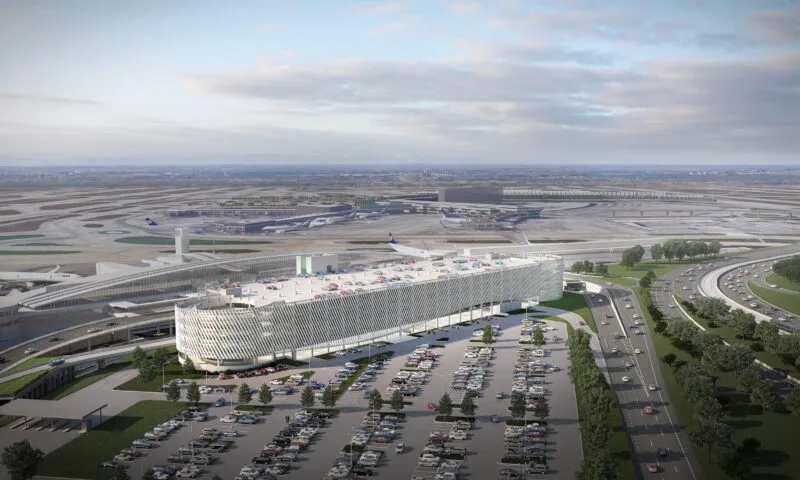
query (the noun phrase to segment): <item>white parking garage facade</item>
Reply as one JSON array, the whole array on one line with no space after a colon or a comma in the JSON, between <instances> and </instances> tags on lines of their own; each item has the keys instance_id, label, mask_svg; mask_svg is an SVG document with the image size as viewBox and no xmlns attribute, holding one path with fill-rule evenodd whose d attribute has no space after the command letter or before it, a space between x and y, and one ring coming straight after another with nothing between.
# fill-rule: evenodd
<instances>
[{"instance_id":1,"label":"white parking garage facade","mask_svg":"<svg viewBox=\"0 0 800 480\"><path fill-rule=\"evenodd\" d=\"M533 298L542 301L557 299L562 295L563 261L559 256L531 255L527 257L509 257L502 259L503 265L448 273L440 276L441 262L416 262L415 266L426 269L413 278L392 286L369 284L359 291L317 298L311 285L297 295L298 288L305 285L305 279L291 279L296 285L288 284L287 294L265 299L260 290L264 285L252 285L253 292L237 298L225 295L206 295L177 304L175 309L176 329L176 343L182 360L189 356L197 368L212 371L249 369L284 355L293 355L301 349L319 353L402 334L404 330L427 324L434 319L443 319L439 326L460 322L459 313L489 304L509 305ZM354 274L352 279L370 276L371 271ZM344 274L339 280L351 278Z\"/></svg>"}]
</instances>

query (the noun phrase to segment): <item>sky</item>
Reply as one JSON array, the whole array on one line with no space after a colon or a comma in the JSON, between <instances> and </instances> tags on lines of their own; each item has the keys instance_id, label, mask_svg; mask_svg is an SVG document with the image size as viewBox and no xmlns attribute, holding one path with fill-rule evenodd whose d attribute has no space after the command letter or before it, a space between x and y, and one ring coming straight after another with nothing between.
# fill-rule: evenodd
<instances>
[{"instance_id":1,"label":"sky","mask_svg":"<svg viewBox=\"0 0 800 480\"><path fill-rule=\"evenodd\" d=\"M272 164L561 164L800 165L800 2L793 0L621 0L368 1L278 0L222 2L206 0L0 0L0 165L92 163L177 164L237 163Z\"/></svg>"}]
</instances>

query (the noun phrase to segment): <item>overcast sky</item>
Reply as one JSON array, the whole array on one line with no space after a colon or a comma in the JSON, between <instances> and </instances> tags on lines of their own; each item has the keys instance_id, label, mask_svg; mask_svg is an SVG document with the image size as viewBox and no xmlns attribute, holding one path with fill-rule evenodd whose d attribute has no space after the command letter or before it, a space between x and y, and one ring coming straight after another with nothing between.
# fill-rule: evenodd
<instances>
[{"instance_id":1,"label":"overcast sky","mask_svg":"<svg viewBox=\"0 0 800 480\"><path fill-rule=\"evenodd\" d=\"M25 159L52 162L98 161L272 163L504 163L800 164L800 3L789 0L496 0L489 2L426 0L415 2L298 1L0 0L0 163L13 164Z\"/></svg>"}]
</instances>

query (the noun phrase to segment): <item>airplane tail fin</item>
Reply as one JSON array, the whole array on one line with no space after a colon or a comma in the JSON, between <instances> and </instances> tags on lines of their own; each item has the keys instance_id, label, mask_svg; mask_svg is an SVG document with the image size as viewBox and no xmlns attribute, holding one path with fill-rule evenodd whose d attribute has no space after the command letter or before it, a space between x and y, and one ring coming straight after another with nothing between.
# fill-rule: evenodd
<instances>
[{"instance_id":1,"label":"airplane tail fin","mask_svg":"<svg viewBox=\"0 0 800 480\"><path fill-rule=\"evenodd\" d=\"M524 245L529 245L530 243L525 233L523 231L522 233L522 240L521 244Z\"/></svg>"},{"instance_id":2,"label":"airplane tail fin","mask_svg":"<svg viewBox=\"0 0 800 480\"><path fill-rule=\"evenodd\" d=\"M147 217L144 219L149 222L151 219Z\"/></svg>"},{"instance_id":3,"label":"airplane tail fin","mask_svg":"<svg viewBox=\"0 0 800 480\"><path fill-rule=\"evenodd\" d=\"M388 233L390 240L390 242L388 243L395 245L393 244L397 244L397 243L393 236L391 232Z\"/></svg>"}]
</instances>

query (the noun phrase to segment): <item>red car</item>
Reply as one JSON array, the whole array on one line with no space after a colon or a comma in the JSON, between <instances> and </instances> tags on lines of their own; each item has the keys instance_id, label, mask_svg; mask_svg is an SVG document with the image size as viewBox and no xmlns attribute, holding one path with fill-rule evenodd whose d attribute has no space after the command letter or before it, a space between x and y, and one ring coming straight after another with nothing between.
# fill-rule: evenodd
<instances>
[{"instance_id":1,"label":"red car","mask_svg":"<svg viewBox=\"0 0 800 480\"><path fill-rule=\"evenodd\" d=\"M584 323L586 322L582 321L577 322L579 323L579 326L583 326L586 324Z\"/></svg>"},{"instance_id":2,"label":"red car","mask_svg":"<svg viewBox=\"0 0 800 480\"><path fill-rule=\"evenodd\" d=\"M432 403L428 403L427 406L427 407L429 410L438 411L438 407L436 404Z\"/></svg>"},{"instance_id":3,"label":"red car","mask_svg":"<svg viewBox=\"0 0 800 480\"><path fill-rule=\"evenodd\" d=\"M643 411L644 413L649 415L654 413L654 410L652 406L646 406Z\"/></svg>"},{"instance_id":4,"label":"red car","mask_svg":"<svg viewBox=\"0 0 800 480\"><path fill-rule=\"evenodd\" d=\"M430 435L428 439L430 443L444 443L447 441L447 437L446 437L442 435Z\"/></svg>"}]
</instances>

